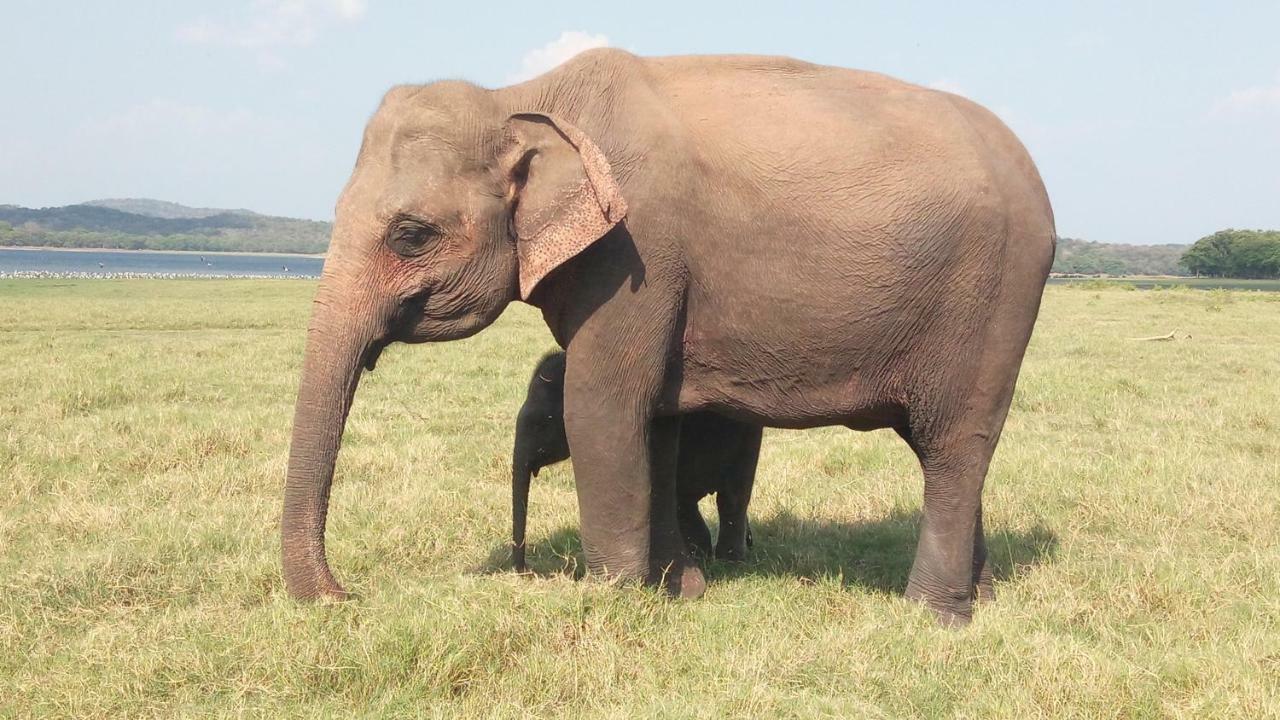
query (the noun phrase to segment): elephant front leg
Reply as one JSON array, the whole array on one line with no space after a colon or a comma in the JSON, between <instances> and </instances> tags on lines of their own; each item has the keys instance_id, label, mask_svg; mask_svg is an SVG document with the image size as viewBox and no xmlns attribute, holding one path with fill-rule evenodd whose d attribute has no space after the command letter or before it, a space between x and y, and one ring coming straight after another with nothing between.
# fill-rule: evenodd
<instances>
[{"instance_id":1,"label":"elephant front leg","mask_svg":"<svg viewBox=\"0 0 1280 720\"><path fill-rule=\"evenodd\" d=\"M679 439L679 417L651 418L638 403L615 402L585 382L575 388L572 383L566 389L566 425L574 461L583 546L590 572L607 577L642 580L649 584L662 584L671 595L690 598L700 596L706 588L703 574L687 553L678 527L675 485L676 456Z\"/></svg>"}]
</instances>

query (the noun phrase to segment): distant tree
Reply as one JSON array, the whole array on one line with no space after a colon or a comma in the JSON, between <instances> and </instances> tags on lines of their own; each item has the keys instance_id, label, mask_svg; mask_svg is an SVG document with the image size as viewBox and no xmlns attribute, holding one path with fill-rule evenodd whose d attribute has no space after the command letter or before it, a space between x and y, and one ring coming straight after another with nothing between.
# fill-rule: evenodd
<instances>
[{"instance_id":1,"label":"distant tree","mask_svg":"<svg viewBox=\"0 0 1280 720\"><path fill-rule=\"evenodd\" d=\"M1180 264L1194 275L1218 276L1227 274L1230 266L1232 241L1236 231L1232 229L1219 231L1197 240L1180 259Z\"/></svg>"},{"instance_id":2,"label":"distant tree","mask_svg":"<svg viewBox=\"0 0 1280 720\"><path fill-rule=\"evenodd\" d=\"M1236 277L1275 277L1280 274L1280 233L1276 232L1267 233L1246 231L1239 234L1232 243L1232 251L1230 274Z\"/></svg>"},{"instance_id":3,"label":"distant tree","mask_svg":"<svg viewBox=\"0 0 1280 720\"><path fill-rule=\"evenodd\" d=\"M1280 231L1245 230L1225 229L1200 239L1189 248L1180 260L1180 264L1193 274L1211 276L1249 278L1271 278L1280 277Z\"/></svg>"}]
</instances>

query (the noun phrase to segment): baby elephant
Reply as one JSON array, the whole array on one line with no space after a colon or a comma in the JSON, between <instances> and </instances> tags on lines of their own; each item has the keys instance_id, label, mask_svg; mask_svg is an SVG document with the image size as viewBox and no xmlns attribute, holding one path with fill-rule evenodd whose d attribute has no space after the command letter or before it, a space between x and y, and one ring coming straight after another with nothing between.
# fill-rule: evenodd
<instances>
[{"instance_id":1,"label":"baby elephant","mask_svg":"<svg viewBox=\"0 0 1280 720\"><path fill-rule=\"evenodd\" d=\"M698 508L698 501L715 492L720 522L719 536L715 546L715 558L742 561L752 540L746 516L759 454L762 428L703 412L682 416L677 473L677 517L681 534L690 552L706 557L712 554L711 534ZM518 415L513 455L513 566L519 573L526 570L525 534L530 481L544 467L571 457L564 428L563 399L566 354L557 351L541 359L529 383L526 399Z\"/></svg>"}]
</instances>

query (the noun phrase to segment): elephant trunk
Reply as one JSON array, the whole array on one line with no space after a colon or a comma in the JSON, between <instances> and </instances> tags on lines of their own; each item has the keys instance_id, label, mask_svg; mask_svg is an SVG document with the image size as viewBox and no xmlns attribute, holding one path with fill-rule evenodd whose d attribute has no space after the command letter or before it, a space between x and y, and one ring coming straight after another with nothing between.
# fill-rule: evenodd
<instances>
[{"instance_id":1,"label":"elephant trunk","mask_svg":"<svg viewBox=\"0 0 1280 720\"><path fill-rule=\"evenodd\" d=\"M521 447L525 440L517 435L512 465L512 504L513 514L512 537L512 557L513 567L516 572L526 572L526 524L528 509L528 502L531 480L533 473L532 464L527 452Z\"/></svg>"},{"instance_id":2,"label":"elephant trunk","mask_svg":"<svg viewBox=\"0 0 1280 720\"><path fill-rule=\"evenodd\" d=\"M293 597L306 600L326 598L341 599L348 596L331 572L326 559L324 536L331 485L343 430L364 364L372 367L375 333L376 321L366 312L350 309L356 306L349 302L337 303L328 277L324 279L315 301L306 343L302 376L295 411L281 523L282 565L287 592Z\"/></svg>"}]
</instances>

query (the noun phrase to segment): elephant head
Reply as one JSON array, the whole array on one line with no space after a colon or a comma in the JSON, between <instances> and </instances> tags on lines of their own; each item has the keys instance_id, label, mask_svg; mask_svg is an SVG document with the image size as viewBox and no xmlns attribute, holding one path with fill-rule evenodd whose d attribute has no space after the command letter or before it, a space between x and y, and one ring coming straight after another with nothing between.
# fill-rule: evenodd
<instances>
[{"instance_id":1,"label":"elephant head","mask_svg":"<svg viewBox=\"0 0 1280 720\"><path fill-rule=\"evenodd\" d=\"M329 494L342 433L362 370L372 370L381 351L391 342L443 341L470 336L492 323L512 299L527 298L541 280L608 232L626 214L626 205L604 154L580 129L558 117L519 106L514 97L463 83L451 82L396 88L389 92L367 126L354 170L337 203L333 235L312 310L294 419L281 525L283 573L289 594L304 599L346 596L326 562L324 536Z\"/></svg>"}]
</instances>

